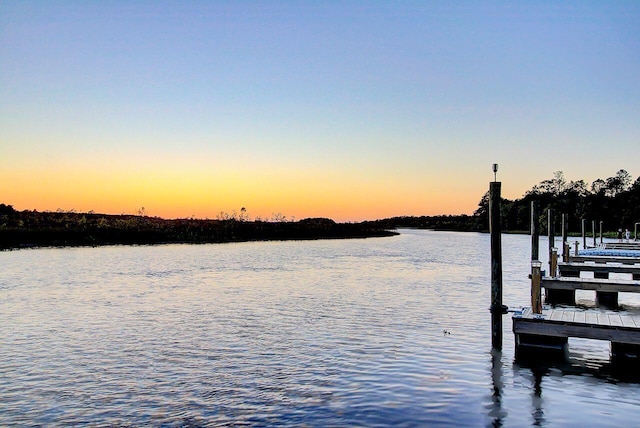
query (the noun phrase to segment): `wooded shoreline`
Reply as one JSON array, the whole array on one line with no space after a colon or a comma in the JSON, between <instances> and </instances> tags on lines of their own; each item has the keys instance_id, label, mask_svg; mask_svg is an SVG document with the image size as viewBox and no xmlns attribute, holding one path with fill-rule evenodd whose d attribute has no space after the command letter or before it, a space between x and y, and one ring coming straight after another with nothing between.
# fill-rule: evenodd
<instances>
[{"instance_id":1,"label":"wooded shoreline","mask_svg":"<svg viewBox=\"0 0 640 428\"><path fill-rule=\"evenodd\" d=\"M355 223L338 223L328 218L311 218L295 221L279 216L269 221L249 219L244 208L239 215L224 215L215 220L187 218L183 219L165 219L144 215L143 211L136 215L113 215L59 210L55 212L17 211L10 205L0 203L0 250L33 247L64 246L91 246L121 244L211 243L276 240L340 239L391 236L397 234L393 229L406 228L475 232L488 232L488 192L481 199L475 212L471 215L405 216ZM583 219L604 224L604 236L614 236L618 230L631 229L640 221L640 177L635 180L624 170L620 170L611 178L595 180L590 187L583 181L566 181L561 171L556 172L553 179L545 180L516 200L501 199L501 230L506 233L528 233L531 201L539 201L541 212L540 222L543 227L547 221L545 213L551 208L557 213L568 215L568 234L580 235Z\"/></svg>"},{"instance_id":2,"label":"wooded shoreline","mask_svg":"<svg viewBox=\"0 0 640 428\"><path fill-rule=\"evenodd\" d=\"M90 213L16 211L4 204L0 209L0 250L41 247L59 247L121 245L139 245L181 243L197 244L257 241L286 240L341 239L393 236L398 233L371 224L359 223L337 223L330 219L318 218L306 219L298 221L282 221L274 222L231 219L219 220L187 219L167 219L137 215L113 215Z\"/></svg>"}]
</instances>

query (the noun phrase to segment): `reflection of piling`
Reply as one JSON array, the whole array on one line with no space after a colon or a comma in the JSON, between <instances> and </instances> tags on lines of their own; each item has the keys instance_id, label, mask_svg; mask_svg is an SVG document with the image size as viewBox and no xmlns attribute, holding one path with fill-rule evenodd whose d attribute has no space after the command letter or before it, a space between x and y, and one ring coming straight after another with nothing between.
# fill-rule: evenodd
<instances>
[{"instance_id":1,"label":"reflection of piling","mask_svg":"<svg viewBox=\"0 0 640 428\"><path fill-rule=\"evenodd\" d=\"M490 183L489 200L489 223L491 243L491 307L490 307L492 322L492 347L498 349L502 349L502 316L505 311L502 302L502 269L500 209L501 209L501 182L494 182Z\"/></svg>"}]
</instances>

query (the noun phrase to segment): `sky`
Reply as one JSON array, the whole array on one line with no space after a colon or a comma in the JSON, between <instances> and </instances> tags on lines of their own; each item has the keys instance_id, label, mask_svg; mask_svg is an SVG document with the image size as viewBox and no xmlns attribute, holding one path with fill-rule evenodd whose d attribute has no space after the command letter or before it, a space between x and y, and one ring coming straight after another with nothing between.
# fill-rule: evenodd
<instances>
[{"instance_id":1,"label":"sky","mask_svg":"<svg viewBox=\"0 0 640 428\"><path fill-rule=\"evenodd\" d=\"M568 181L604 179L625 168L635 180L640 174L640 2L636 1L289 1L30 1L0 2L0 201L17 209L94 211L114 214L139 212L167 218L212 218L245 208L252 219L326 217L341 221L361 221L405 215L472 214L493 179L492 164L498 163L503 197L514 199L560 170Z\"/></svg>"}]
</instances>

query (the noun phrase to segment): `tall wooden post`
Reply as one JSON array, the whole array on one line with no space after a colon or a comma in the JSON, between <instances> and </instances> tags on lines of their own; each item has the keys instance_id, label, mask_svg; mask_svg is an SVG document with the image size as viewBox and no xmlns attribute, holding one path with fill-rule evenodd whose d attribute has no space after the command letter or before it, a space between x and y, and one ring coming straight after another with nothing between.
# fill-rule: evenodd
<instances>
[{"instance_id":1,"label":"tall wooden post","mask_svg":"<svg viewBox=\"0 0 640 428\"><path fill-rule=\"evenodd\" d=\"M531 231L532 241L531 264L531 305L533 313L537 313L538 314L542 312L541 281L541 264L539 260L539 236L540 232L539 223L539 201L531 201Z\"/></svg>"},{"instance_id":2,"label":"tall wooden post","mask_svg":"<svg viewBox=\"0 0 640 428\"><path fill-rule=\"evenodd\" d=\"M562 259L565 263L569 261L569 250L567 241L568 237L568 214L564 213L562 215Z\"/></svg>"},{"instance_id":3,"label":"tall wooden post","mask_svg":"<svg viewBox=\"0 0 640 428\"><path fill-rule=\"evenodd\" d=\"M596 221L594 220L592 220L592 233L593 243L593 247L595 247L597 246L596 237Z\"/></svg>"},{"instance_id":4,"label":"tall wooden post","mask_svg":"<svg viewBox=\"0 0 640 428\"><path fill-rule=\"evenodd\" d=\"M541 314L542 312L541 282L541 262L537 260L531 260L531 302L532 312L536 314Z\"/></svg>"},{"instance_id":5,"label":"tall wooden post","mask_svg":"<svg viewBox=\"0 0 640 428\"><path fill-rule=\"evenodd\" d=\"M539 236L540 232L539 223L539 201L535 200L531 202L531 237L532 241L531 246L531 260L539 260Z\"/></svg>"},{"instance_id":6,"label":"tall wooden post","mask_svg":"<svg viewBox=\"0 0 640 428\"><path fill-rule=\"evenodd\" d=\"M491 307L490 307L492 322L492 347L498 349L502 350L502 317L504 310L502 303L502 263L501 240L501 219L500 215L501 207L501 183L495 181L490 183L489 200L489 216L490 228L491 250Z\"/></svg>"},{"instance_id":7,"label":"tall wooden post","mask_svg":"<svg viewBox=\"0 0 640 428\"><path fill-rule=\"evenodd\" d=\"M549 263L549 269L551 273L551 269L552 251L555 246L555 241L554 218L554 210L550 208L548 211L548 240L549 246L548 251L549 259L548 257Z\"/></svg>"},{"instance_id":8,"label":"tall wooden post","mask_svg":"<svg viewBox=\"0 0 640 428\"><path fill-rule=\"evenodd\" d=\"M599 224L599 232L600 244L603 244L603 221L600 221Z\"/></svg>"},{"instance_id":9,"label":"tall wooden post","mask_svg":"<svg viewBox=\"0 0 640 428\"><path fill-rule=\"evenodd\" d=\"M586 239L586 219L583 218L581 222L581 227L583 243L583 249L585 249L587 248Z\"/></svg>"}]
</instances>

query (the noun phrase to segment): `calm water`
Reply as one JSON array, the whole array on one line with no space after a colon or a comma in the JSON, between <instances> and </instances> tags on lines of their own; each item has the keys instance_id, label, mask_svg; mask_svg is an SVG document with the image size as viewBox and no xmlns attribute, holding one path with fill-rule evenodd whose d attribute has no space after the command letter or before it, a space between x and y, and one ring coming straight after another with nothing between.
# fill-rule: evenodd
<instances>
[{"instance_id":1,"label":"calm water","mask_svg":"<svg viewBox=\"0 0 640 428\"><path fill-rule=\"evenodd\" d=\"M640 385L610 370L607 342L570 340L571 362L543 368L515 364L510 316L505 316L504 352L490 352L490 283L489 236L481 234L403 230L398 237L341 241L271 242L212 245L182 245L26 250L0 253L0 426L64 425L199 426L243 425L336 426L629 426L640 414ZM528 304L530 237L505 235L503 241L505 304L512 308Z\"/></svg>"}]
</instances>

